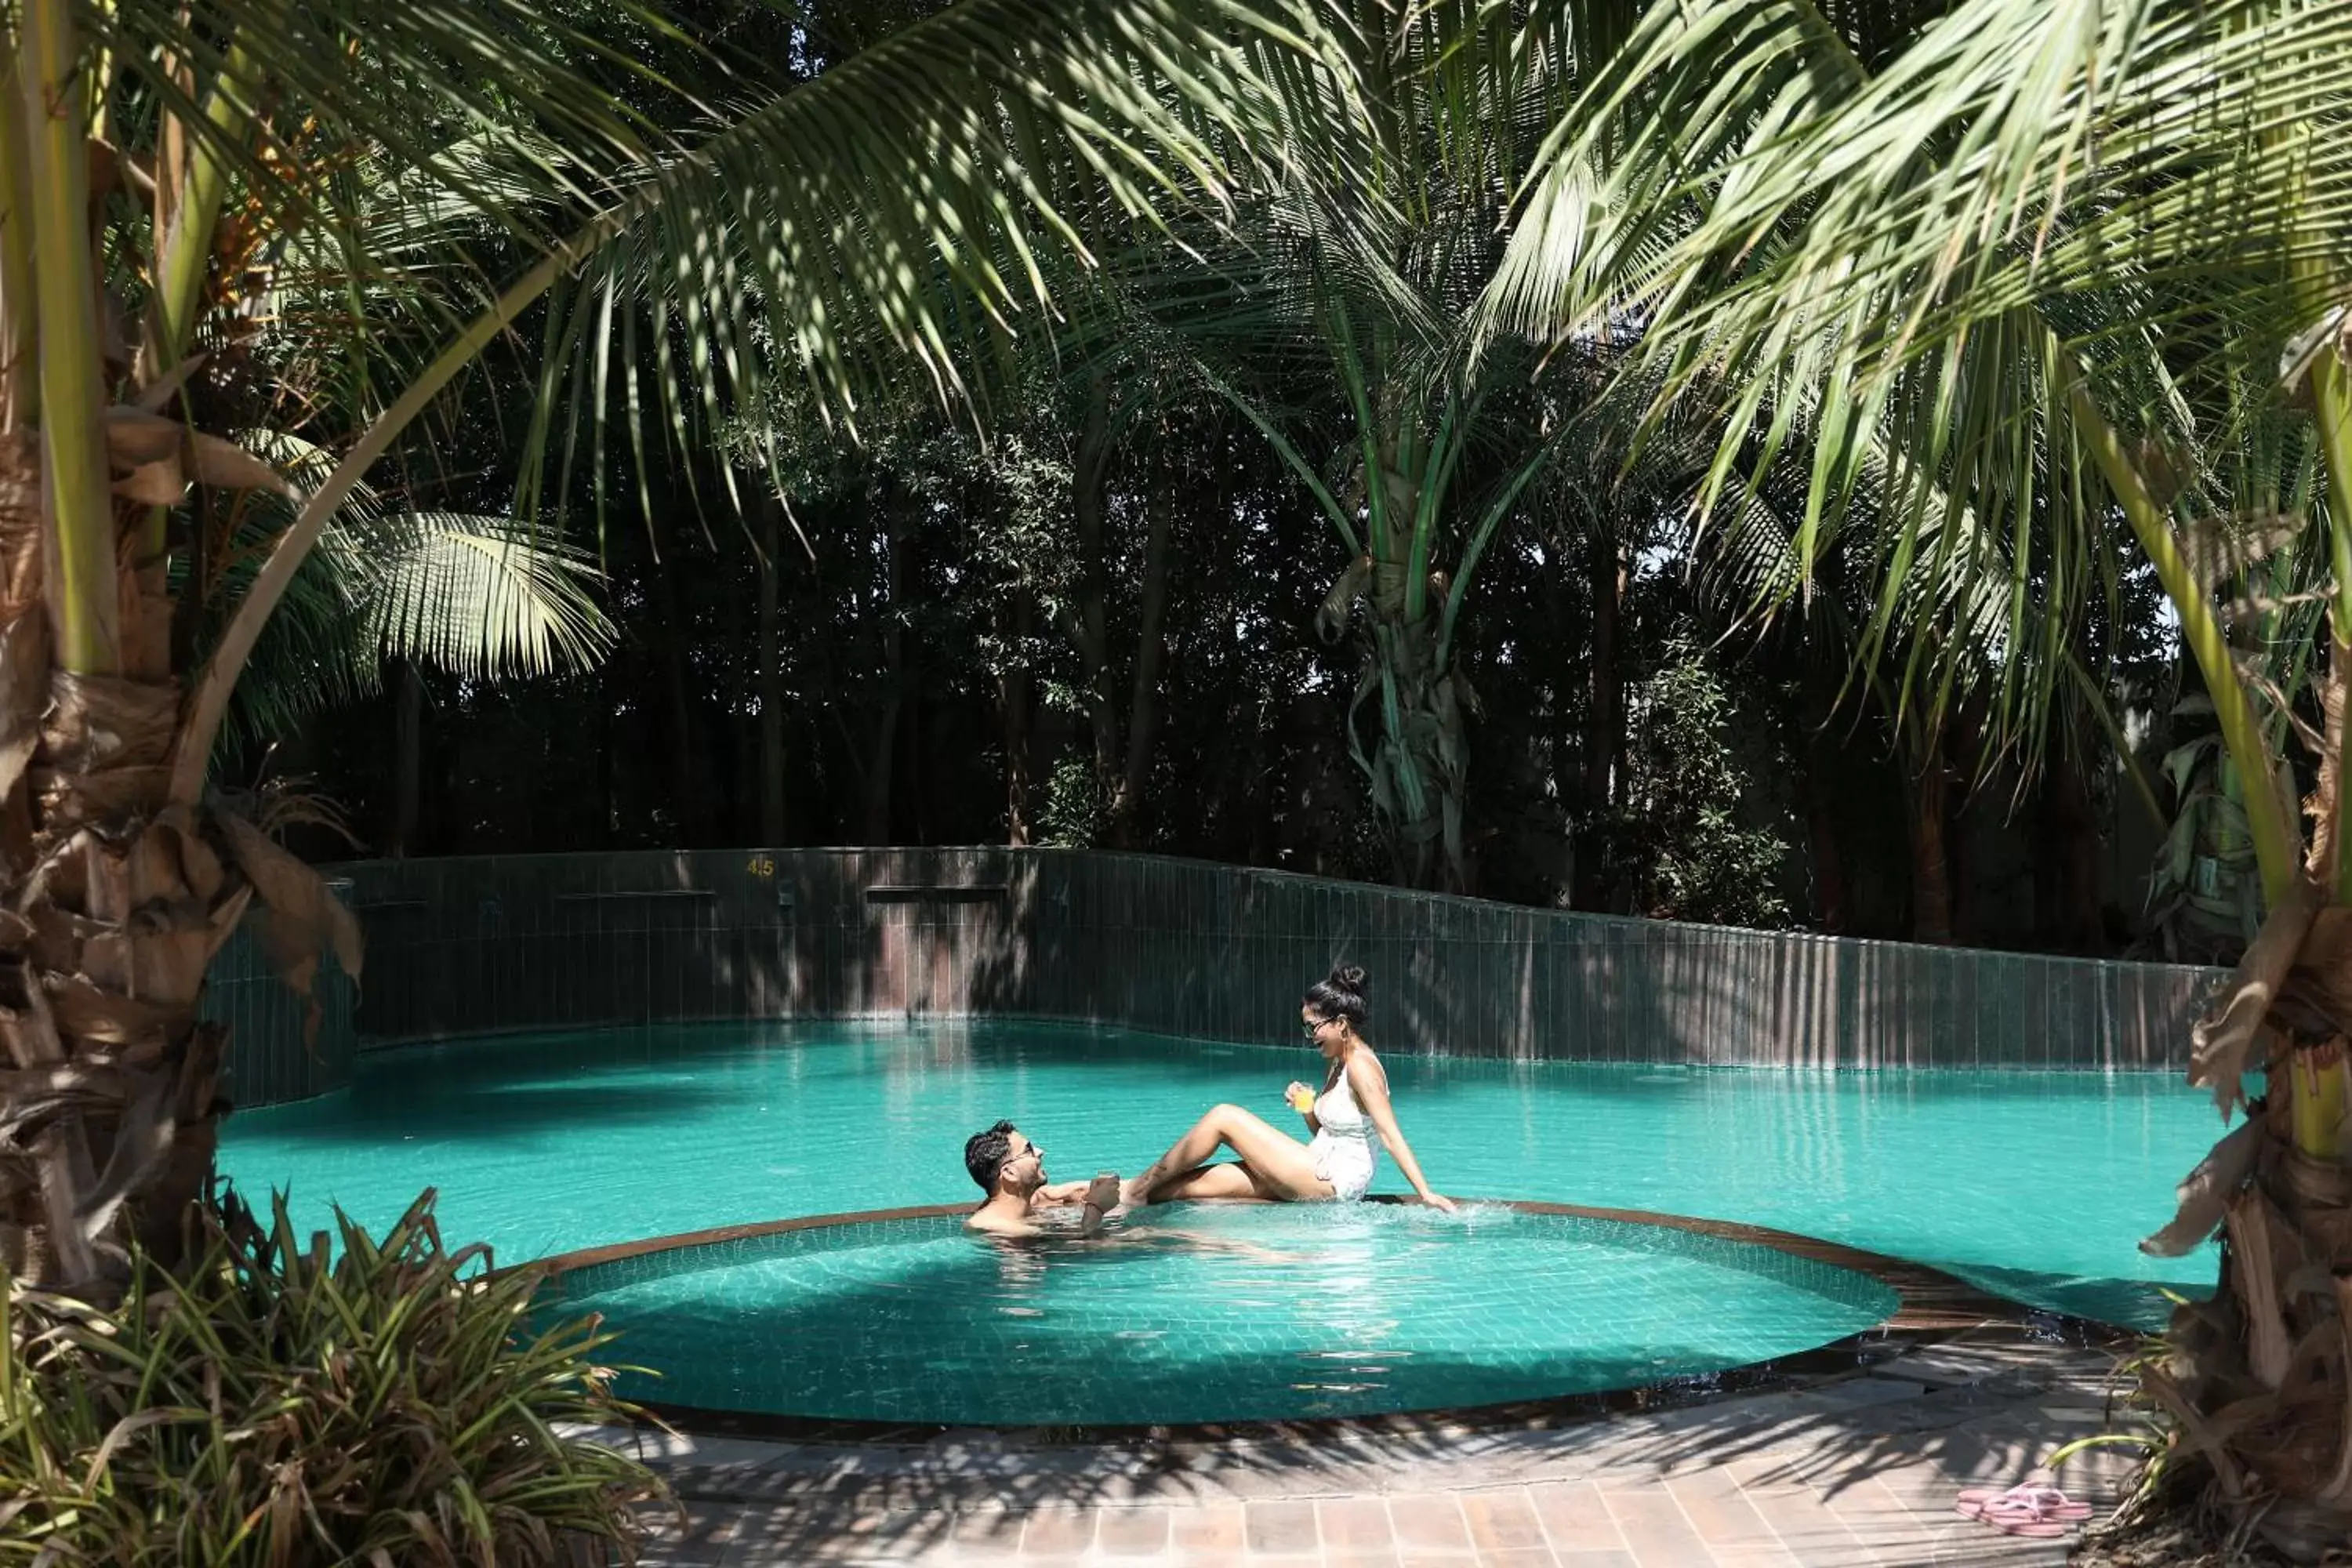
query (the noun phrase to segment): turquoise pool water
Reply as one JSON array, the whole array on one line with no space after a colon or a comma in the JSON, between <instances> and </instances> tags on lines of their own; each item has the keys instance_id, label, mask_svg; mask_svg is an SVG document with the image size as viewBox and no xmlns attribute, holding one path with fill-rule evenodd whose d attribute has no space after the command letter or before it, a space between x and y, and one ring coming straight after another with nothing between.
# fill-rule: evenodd
<instances>
[{"instance_id":1,"label":"turquoise pool water","mask_svg":"<svg viewBox=\"0 0 2352 1568\"><path fill-rule=\"evenodd\" d=\"M1898 1305L1895 1292L1867 1277L1759 1247L1648 1226L1474 1206L1453 1217L1387 1205L1163 1208L1140 1212L1095 1237L1008 1242L968 1235L954 1217L825 1226L641 1257L567 1275L558 1311L601 1313L623 1337L610 1356L660 1368L659 1379L624 1378L624 1395L711 1409L913 1423L1093 1426L1342 1416L1472 1405L1644 1385L1804 1351L1875 1325Z\"/></svg>"},{"instance_id":2,"label":"turquoise pool water","mask_svg":"<svg viewBox=\"0 0 2352 1568\"><path fill-rule=\"evenodd\" d=\"M311 1224L338 1203L373 1228L387 1226L423 1186L437 1186L445 1234L493 1243L501 1260L739 1222L975 1198L960 1157L969 1132L1010 1117L1045 1145L1056 1178L1139 1168L1210 1103L1232 1100L1282 1123L1281 1089L1314 1064L1298 1045L1225 1046L1071 1026L928 1024L716 1026L506 1037L369 1055L350 1090L295 1105L236 1113L224 1126L222 1166L252 1194L284 1186ZM2156 1324L2167 1309L2157 1287L2208 1291L2217 1268L2211 1248L2176 1261L2145 1258L2135 1243L2170 1216L2172 1189L2218 1131L2209 1101L2169 1075L1929 1071L1831 1072L1478 1061L1397 1055L1388 1060L1401 1119L1433 1184L1452 1195L1537 1198L1760 1223L1936 1264L2022 1300L2121 1321ZM1375 1190L1405 1190L1386 1159Z\"/></svg>"}]
</instances>

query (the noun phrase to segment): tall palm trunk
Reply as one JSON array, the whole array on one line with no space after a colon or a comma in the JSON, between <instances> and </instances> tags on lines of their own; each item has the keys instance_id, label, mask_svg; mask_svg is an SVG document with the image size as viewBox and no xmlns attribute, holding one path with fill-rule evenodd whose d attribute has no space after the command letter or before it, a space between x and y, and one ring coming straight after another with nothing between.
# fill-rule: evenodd
<instances>
[{"instance_id":1,"label":"tall palm trunk","mask_svg":"<svg viewBox=\"0 0 2352 1568\"><path fill-rule=\"evenodd\" d=\"M908 608L904 597L907 531L902 506L893 498L886 531L886 576L883 597L884 689L879 710L876 715L870 759L866 767L863 842L873 845L892 844L897 761L906 698L904 619Z\"/></svg>"},{"instance_id":2,"label":"tall palm trunk","mask_svg":"<svg viewBox=\"0 0 2352 1568\"><path fill-rule=\"evenodd\" d=\"M0 873L10 914L0 920L0 1045L14 1069L0 1097L0 1131L26 1157L0 1167L0 1261L19 1279L104 1295L124 1276L126 1244L135 1241L167 1262L179 1255L184 1219L212 1173L224 1026L197 1019L208 963L260 893L259 937L306 992L316 975L318 932L331 922L345 967L358 970L357 931L311 873L247 821L173 796L168 763L179 734L180 685L167 666L172 608L153 573L126 549L117 603L118 660L60 658L63 647L99 646L91 637L51 639L52 624L72 625L79 607L41 603L43 519L30 502L40 491L38 463L27 442L0 441ZM146 521L142 505L105 510L99 524L127 544Z\"/></svg>"},{"instance_id":3,"label":"tall palm trunk","mask_svg":"<svg viewBox=\"0 0 2352 1568\"><path fill-rule=\"evenodd\" d=\"M2352 649L2338 641L2324 691L2329 748L2314 808L2318 823L2303 875L2273 908L2229 987L2197 1029L2190 1078L2211 1088L2225 1112L2242 1100L2242 1071L2262 1068L2267 1090L2183 1184L2180 1216L2142 1247L2162 1256L2186 1252L2219 1225L2225 1238L2221 1291L2210 1300L2177 1309L2165 1360L2144 1374L2144 1388L2181 1423L2185 1440L2209 1462L2223 1492L2242 1503L2263 1502L2264 1532L2302 1559L2352 1537L2352 906L2335 902L2345 697Z\"/></svg>"},{"instance_id":4,"label":"tall palm trunk","mask_svg":"<svg viewBox=\"0 0 2352 1568\"><path fill-rule=\"evenodd\" d=\"M1139 837L1141 811L1157 730L1160 670L1164 651L1164 625L1169 602L1172 528L1177 501L1171 472L1145 501L1148 520L1142 589L1130 700L1128 707L1126 755L1109 808L1109 839L1114 847L1135 848Z\"/></svg>"},{"instance_id":5,"label":"tall palm trunk","mask_svg":"<svg viewBox=\"0 0 2352 1568\"><path fill-rule=\"evenodd\" d=\"M1839 825L1841 813L1835 783L1840 748L1835 730L1838 686L1835 671L1809 647L1804 652L1803 703L1805 739L1800 791L1806 816L1814 886L1814 911L1820 930L1830 934L1846 934L1853 927L1853 897Z\"/></svg>"},{"instance_id":6,"label":"tall palm trunk","mask_svg":"<svg viewBox=\"0 0 2352 1568\"><path fill-rule=\"evenodd\" d=\"M761 560L758 566L759 751L759 839L763 846L777 847L784 842L786 822L784 737L780 595L782 498L770 497L761 508Z\"/></svg>"},{"instance_id":7,"label":"tall palm trunk","mask_svg":"<svg viewBox=\"0 0 2352 1568\"><path fill-rule=\"evenodd\" d=\"M2085 392L2075 389L2075 414L2092 432L2111 483L2164 583L2216 707L2230 755L2243 777L2245 816L2261 866L2268 912L2232 976L2193 1029L2189 1081L2210 1089L2225 1119L2242 1105L2247 1115L2181 1184L2176 1219L2141 1246L2158 1256L2180 1256L2221 1230L2221 1287L2212 1300L2177 1308L2163 1357L2143 1369L2142 1389L2179 1422L2183 1447L2208 1464L2221 1490L2294 1560L2313 1562L2352 1537L2352 823L2347 823L2347 706L2352 706L2352 367L2328 353L2314 371L2326 479L2334 600L2326 674L2318 686L2324 721L2308 845L2299 844L2283 762L2263 740L2210 595L2199 589L2151 494ZM2249 1101L2243 1076L2262 1070L2265 1092Z\"/></svg>"},{"instance_id":8,"label":"tall palm trunk","mask_svg":"<svg viewBox=\"0 0 2352 1568\"><path fill-rule=\"evenodd\" d=\"M384 851L393 858L401 858L416 853L421 802L424 688L422 674L412 661L401 660L395 677L395 716L393 822Z\"/></svg>"},{"instance_id":9,"label":"tall palm trunk","mask_svg":"<svg viewBox=\"0 0 2352 1568\"><path fill-rule=\"evenodd\" d=\"M269 482L254 460L157 414L108 407L110 390L133 368L110 356L99 329L101 277L92 216L89 58L66 0L26 0L14 17L17 55L0 97L0 321L6 323L0 388L0 1257L12 1277L104 1300L126 1277L131 1243L173 1260L212 1170L224 1026L197 1019L208 963L258 897L257 935L299 988L309 991L327 930L347 970L359 965L357 927L311 873L253 825L205 803L201 785L215 710L183 712L163 513L192 482ZM214 220L215 160L196 157L176 209L159 212L154 313L142 359L149 374L179 362Z\"/></svg>"},{"instance_id":10,"label":"tall palm trunk","mask_svg":"<svg viewBox=\"0 0 2352 1568\"><path fill-rule=\"evenodd\" d=\"M1614 804L1612 786L1623 752L1626 719L1623 679L1620 644L1627 572L1622 548L1606 520L1595 520L1588 542L1588 577L1591 641L1581 785L1582 844L1577 856L1575 907L1591 910L1606 908L1609 897L1604 856L1611 810Z\"/></svg>"},{"instance_id":11,"label":"tall palm trunk","mask_svg":"<svg viewBox=\"0 0 2352 1568\"><path fill-rule=\"evenodd\" d=\"M1471 704L1469 689L1454 666L1447 622L1450 580L1430 562L1448 456L1444 446L1393 434L1378 444L1376 470L1366 482L1367 548L1328 595L1318 622L1328 637L1350 623L1352 610L1364 668L1348 715L1349 752L1367 780L1376 822L1390 848L1393 878L1402 885L1467 891L1471 875L1462 830L1468 770L1465 712Z\"/></svg>"},{"instance_id":12,"label":"tall palm trunk","mask_svg":"<svg viewBox=\"0 0 2352 1568\"><path fill-rule=\"evenodd\" d=\"M2090 744L2084 715L2070 710L2064 721L2070 731L2060 738L2053 752L2042 795L2039 826L2042 842L2036 872L2046 867L2047 901L2042 921L2063 952L2095 956L2105 944L2099 833L2090 784L2083 761Z\"/></svg>"},{"instance_id":13,"label":"tall palm trunk","mask_svg":"<svg viewBox=\"0 0 2352 1568\"><path fill-rule=\"evenodd\" d=\"M1417 405L1421 394L1381 387L1351 360L1347 381L1360 426L1359 489L1343 500L1324 488L1296 449L1280 442L1281 454L1309 485L1355 558L1327 596L1316 620L1326 639L1336 639L1353 621L1364 668L1348 714L1349 754L1368 781L1375 821L1391 850L1393 874L1401 883L1466 893L1475 874L1465 835L1468 757L1466 721L1476 710L1475 696L1454 658L1460 612L1487 544L1550 456L1557 434L1509 469L1480 510L1459 528L1452 572L1437 566L1448 507L1480 399L1458 388L1447 390L1432 412Z\"/></svg>"},{"instance_id":14,"label":"tall palm trunk","mask_svg":"<svg viewBox=\"0 0 2352 1568\"><path fill-rule=\"evenodd\" d=\"M1093 749L1095 787L1101 801L1111 801L1121 775L1120 730L1116 674L1110 662L1108 642L1108 486L1112 449L1108 385L1098 377L1090 380L1073 468L1073 504L1078 557L1078 580L1075 605L1062 608L1062 628L1077 652L1085 678L1081 694Z\"/></svg>"},{"instance_id":15,"label":"tall palm trunk","mask_svg":"<svg viewBox=\"0 0 2352 1568\"><path fill-rule=\"evenodd\" d=\"M1464 704L1448 654L1442 647L1434 614L1408 605L1406 561L1375 556L1369 563L1368 615L1362 621L1360 640L1365 664L1349 721L1350 751L1368 777L1375 815L1389 840L1395 879L1402 885L1466 891L1468 870L1463 840L1463 811L1467 777ZM1362 717L1366 707L1376 716L1369 723Z\"/></svg>"},{"instance_id":16,"label":"tall palm trunk","mask_svg":"<svg viewBox=\"0 0 2352 1568\"><path fill-rule=\"evenodd\" d=\"M1983 763L1980 753L1982 731L1977 703L1973 699L1956 704L1944 729L1941 749L1949 794L1946 820L1945 839L1949 927L1954 941L1965 944L1972 941L1979 929L1976 889L1976 845L1972 828L1979 800L1977 786Z\"/></svg>"},{"instance_id":17,"label":"tall palm trunk","mask_svg":"<svg viewBox=\"0 0 2352 1568\"><path fill-rule=\"evenodd\" d=\"M1016 582L1009 591L1004 624L1013 653L997 680L1004 763L1006 844L1023 847L1033 841L1032 766L1034 685L1027 652L1034 631L1034 593L1025 582Z\"/></svg>"},{"instance_id":18,"label":"tall palm trunk","mask_svg":"<svg viewBox=\"0 0 2352 1568\"><path fill-rule=\"evenodd\" d=\"M1941 734L1909 721L1906 727L1911 763L1907 795L1907 828L1911 864L1911 941L1924 943L1948 944L1954 938L1951 855L1949 847L1951 778Z\"/></svg>"}]
</instances>

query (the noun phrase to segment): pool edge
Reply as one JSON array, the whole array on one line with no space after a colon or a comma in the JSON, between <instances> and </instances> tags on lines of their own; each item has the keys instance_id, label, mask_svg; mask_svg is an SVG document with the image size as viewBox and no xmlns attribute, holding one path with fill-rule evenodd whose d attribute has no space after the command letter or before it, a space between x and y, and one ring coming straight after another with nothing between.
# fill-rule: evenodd
<instances>
[{"instance_id":1,"label":"pool edge","mask_svg":"<svg viewBox=\"0 0 2352 1568\"><path fill-rule=\"evenodd\" d=\"M2038 1323L2073 1342L2119 1342L2135 1331L2119 1325L2059 1313L1995 1294L1932 1266L1774 1227L1664 1213L1521 1199L1463 1199L1527 1213L1656 1226L1755 1246L1864 1275L1896 1293L1896 1311L1866 1329L1809 1350L1706 1373L1615 1390L1382 1415L1220 1422L1068 1426L916 1423L775 1415L652 1402L631 1402L651 1425L701 1435L887 1446L929 1439L947 1432L982 1432L1087 1444L1139 1440L1181 1444L1338 1438L1373 1431L1389 1435L1497 1428L1548 1429L1633 1411L1697 1405L1798 1386L1864 1367L1874 1346L1887 1346L1885 1360L1990 1326L2028 1331ZM539 1271L551 1280L575 1270L666 1251L820 1228L969 1214L970 1204L940 1204L827 1214L721 1226L559 1253L499 1272ZM1364 1201L1403 1205L1412 1199L1377 1194Z\"/></svg>"}]
</instances>

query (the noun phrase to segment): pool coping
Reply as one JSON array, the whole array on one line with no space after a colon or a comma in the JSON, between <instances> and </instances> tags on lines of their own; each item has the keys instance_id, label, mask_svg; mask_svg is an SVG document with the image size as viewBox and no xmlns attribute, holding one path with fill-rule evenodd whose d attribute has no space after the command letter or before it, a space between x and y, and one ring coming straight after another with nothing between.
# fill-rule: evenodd
<instances>
[{"instance_id":1,"label":"pool coping","mask_svg":"<svg viewBox=\"0 0 2352 1568\"><path fill-rule=\"evenodd\" d=\"M1621 1389L1379 1415L1183 1423L1082 1425L912 1423L744 1412L652 1401L629 1401L646 1424L690 1433L785 1441L887 1446L929 1441L942 1433L982 1431L1058 1443L1096 1444L1141 1440L1179 1444L1217 1444L1275 1440L1333 1441L1367 1434L1391 1436L1494 1429L1546 1430L1628 1413L1702 1405L1827 1380L1988 1325L2048 1332L2069 1343L2109 1343L2129 1337L2128 1329L2032 1306L1994 1294L1935 1267L1770 1226L1654 1212L1535 1200L1466 1199L1526 1213L1655 1226L1760 1247L1864 1275L1895 1291L1896 1311L1864 1330L1809 1350L1711 1372ZM969 1215L971 1204L942 1204L845 1212L726 1226L554 1254L500 1272L538 1271L550 1282L581 1269L667 1251L849 1225ZM1379 1194L1364 1201L1402 1205L1411 1199Z\"/></svg>"}]
</instances>

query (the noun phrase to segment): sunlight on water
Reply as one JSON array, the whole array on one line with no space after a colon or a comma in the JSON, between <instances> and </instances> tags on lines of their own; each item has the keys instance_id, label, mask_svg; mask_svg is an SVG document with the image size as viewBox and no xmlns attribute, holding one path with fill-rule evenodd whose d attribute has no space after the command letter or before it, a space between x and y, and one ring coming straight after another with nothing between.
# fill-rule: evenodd
<instances>
[{"instance_id":1,"label":"sunlight on water","mask_svg":"<svg viewBox=\"0 0 2352 1568\"><path fill-rule=\"evenodd\" d=\"M1470 1205L1453 1217L1421 1209L1356 1205L1158 1207L1096 1235L1012 1242L970 1236L954 1218L832 1227L705 1247L585 1269L566 1279L561 1313L598 1312L623 1336L614 1357L660 1368L661 1378L628 1380L625 1395L702 1407L905 1422L1108 1425L1341 1415L1460 1406L1652 1384L1804 1351L1874 1325L1896 1307L1895 1292L1867 1278L1764 1248L1648 1227Z\"/></svg>"},{"instance_id":2,"label":"sunlight on water","mask_svg":"<svg viewBox=\"0 0 2352 1568\"><path fill-rule=\"evenodd\" d=\"M381 1228L425 1185L437 1186L445 1234L491 1241L504 1261L598 1244L774 1217L976 1198L960 1161L964 1138L1002 1116L1043 1142L1057 1179L1139 1167L1211 1103L1232 1100L1286 1127L1281 1089L1314 1067L1300 1047L1216 1047L1128 1032L1032 1024L911 1025L711 1026L512 1037L370 1054L348 1092L234 1116L224 1127L222 1166L257 1198L264 1186L289 1187L305 1223L323 1224L331 1202ZM2176 1261L2144 1258L2135 1243L2170 1216L2172 1188L2217 1133L2210 1102L2168 1074L1934 1071L1830 1072L1453 1059L1396 1056L1388 1060L1400 1116L1432 1182L1450 1195L1538 1198L1760 1223L1940 1265L2020 1300L2149 1324L2166 1310L2157 1284L2201 1294L2215 1277L2212 1249ZM1406 1190L1384 1158L1375 1191Z\"/></svg>"}]
</instances>

